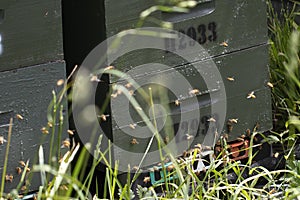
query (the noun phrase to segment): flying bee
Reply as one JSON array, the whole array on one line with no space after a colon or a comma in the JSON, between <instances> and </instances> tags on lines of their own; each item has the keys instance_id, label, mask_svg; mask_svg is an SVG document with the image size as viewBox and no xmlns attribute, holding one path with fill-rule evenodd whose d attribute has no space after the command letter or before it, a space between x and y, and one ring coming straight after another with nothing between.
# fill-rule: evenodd
<instances>
[{"instance_id":1,"label":"flying bee","mask_svg":"<svg viewBox=\"0 0 300 200\"><path fill-rule=\"evenodd\" d=\"M21 191L25 191L27 188L26 184L25 186L24 184L21 188Z\"/></svg>"},{"instance_id":2,"label":"flying bee","mask_svg":"<svg viewBox=\"0 0 300 200\"><path fill-rule=\"evenodd\" d=\"M24 161L19 161L19 164L23 167L27 166L26 165Z\"/></svg>"},{"instance_id":3,"label":"flying bee","mask_svg":"<svg viewBox=\"0 0 300 200\"><path fill-rule=\"evenodd\" d=\"M122 91L121 90L117 90L117 95L121 95L122 93Z\"/></svg>"},{"instance_id":4,"label":"flying bee","mask_svg":"<svg viewBox=\"0 0 300 200\"><path fill-rule=\"evenodd\" d=\"M142 111L142 108L140 107L135 107L136 110Z\"/></svg>"},{"instance_id":5,"label":"flying bee","mask_svg":"<svg viewBox=\"0 0 300 200\"><path fill-rule=\"evenodd\" d=\"M106 115L102 114L101 113L100 117L102 121L106 121L107 120Z\"/></svg>"},{"instance_id":6,"label":"flying bee","mask_svg":"<svg viewBox=\"0 0 300 200\"><path fill-rule=\"evenodd\" d=\"M197 89L194 89L190 91L189 94L192 95L196 95L200 93L201 92Z\"/></svg>"},{"instance_id":7,"label":"flying bee","mask_svg":"<svg viewBox=\"0 0 300 200\"><path fill-rule=\"evenodd\" d=\"M61 185L60 188L62 190L67 191L68 189L69 188L65 185Z\"/></svg>"},{"instance_id":8,"label":"flying bee","mask_svg":"<svg viewBox=\"0 0 300 200\"><path fill-rule=\"evenodd\" d=\"M115 98L119 95L116 93L112 93L111 96L113 98Z\"/></svg>"},{"instance_id":9,"label":"flying bee","mask_svg":"<svg viewBox=\"0 0 300 200\"><path fill-rule=\"evenodd\" d=\"M51 122L49 122L47 123L48 127L52 128L53 127L53 123Z\"/></svg>"},{"instance_id":10,"label":"flying bee","mask_svg":"<svg viewBox=\"0 0 300 200\"><path fill-rule=\"evenodd\" d=\"M5 142L7 142L2 135L1 137L0 135L0 145L1 145Z\"/></svg>"},{"instance_id":11,"label":"flying bee","mask_svg":"<svg viewBox=\"0 0 300 200\"><path fill-rule=\"evenodd\" d=\"M170 172L176 167L172 164L168 166L167 169L168 172Z\"/></svg>"},{"instance_id":12,"label":"flying bee","mask_svg":"<svg viewBox=\"0 0 300 200\"><path fill-rule=\"evenodd\" d=\"M199 143L195 145L195 148L197 148L201 150L202 150L202 145Z\"/></svg>"},{"instance_id":13,"label":"flying bee","mask_svg":"<svg viewBox=\"0 0 300 200\"><path fill-rule=\"evenodd\" d=\"M238 119L237 118L235 119L231 119L227 120L231 123L233 123L237 124L238 123Z\"/></svg>"},{"instance_id":14,"label":"flying bee","mask_svg":"<svg viewBox=\"0 0 300 200\"><path fill-rule=\"evenodd\" d=\"M97 75L92 75L90 79L91 82L101 82L101 80L99 79Z\"/></svg>"},{"instance_id":15,"label":"flying bee","mask_svg":"<svg viewBox=\"0 0 300 200\"><path fill-rule=\"evenodd\" d=\"M27 166L25 170L27 171L25 172L30 172L32 170L28 167Z\"/></svg>"},{"instance_id":16,"label":"flying bee","mask_svg":"<svg viewBox=\"0 0 300 200\"><path fill-rule=\"evenodd\" d=\"M155 169L151 168L146 169L151 172L154 172L154 170Z\"/></svg>"},{"instance_id":17,"label":"flying bee","mask_svg":"<svg viewBox=\"0 0 300 200\"><path fill-rule=\"evenodd\" d=\"M186 134L187 140L189 140L193 139L194 136L189 134Z\"/></svg>"},{"instance_id":18,"label":"flying bee","mask_svg":"<svg viewBox=\"0 0 300 200\"><path fill-rule=\"evenodd\" d=\"M62 144L61 148L69 148L71 144L70 140L71 139L67 138L62 142Z\"/></svg>"},{"instance_id":19,"label":"flying bee","mask_svg":"<svg viewBox=\"0 0 300 200\"><path fill-rule=\"evenodd\" d=\"M49 134L49 132L46 127L42 127L44 128L41 128L41 132L44 134Z\"/></svg>"},{"instance_id":20,"label":"flying bee","mask_svg":"<svg viewBox=\"0 0 300 200\"><path fill-rule=\"evenodd\" d=\"M56 86L60 86L64 84L64 80L63 79L59 79L56 84L58 85Z\"/></svg>"},{"instance_id":21,"label":"flying bee","mask_svg":"<svg viewBox=\"0 0 300 200\"><path fill-rule=\"evenodd\" d=\"M224 42L220 43L220 46L228 47L228 43L226 41L222 41Z\"/></svg>"},{"instance_id":22,"label":"flying bee","mask_svg":"<svg viewBox=\"0 0 300 200\"><path fill-rule=\"evenodd\" d=\"M130 83L128 83L124 86L127 88L128 88L132 87L132 84Z\"/></svg>"},{"instance_id":23,"label":"flying bee","mask_svg":"<svg viewBox=\"0 0 300 200\"><path fill-rule=\"evenodd\" d=\"M22 172L22 169L20 167L16 167L16 171L19 176Z\"/></svg>"},{"instance_id":24,"label":"flying bee","mask_svg":"<svg viewBox=\"0 0 300 200\"><path fill-rule=\"evenodd\" d=\"M234 77L227 77L227 80L232 82L235 81Z\"/></svg>"},{"instance_id":25,"label":"flying bee","mask_svg":"<svg viewBox=\"0 0 300 200\"><path fill-rule=\"evenodd\" d=\"M23 120L23 116L19 114L17 114L16 117L17 119L22 120Z\"/></svg>"},{"instance_id":26,"label":"flying bee","mask_svg":"<svg viewBox=\"0 0 300 200\"><path fill-rule=\"evenodd\" d=\"M129 127L132 129L136 129L134 128L138 125L134 124L129 124Z\"/></svg>"},{"instance_id":27,"label":"flying bee","mask_svg":"<svg viewBox=\"0 0 300 200\"><path fill-rule=\"evenodd\" d=\"M134 94L134 90L130 90L128 91L130 95L131 96Z\"/></svg>"},{"instance_id":28,"label":"flying bee","mask_svg":"<svg viewBox=\"0 0 300 200\"><path fill-rule=\"evenodd\" d=\"M271 82L268 82L267 85L271 88L275 87L274 86Z\"/></svg>"},{"instance_id":29,"label":"flying bee","mask_svg":"<svg viewBox=\"0 0 300 200\"><path fill-rule=\"evenodd\" d=\"M273 188L269 193L269 195L273 194L277 192L275 188Z\"/></svg>"},{"instance_id":30,"label":"flying bee","mask_svg":"<svg viewBox=\"0 0 300 200\"><path fill-rule=\"evenodd\" d=\"M14 178L12 174L8 175L8 173L5 177L5 181L7 181L8 183L8 181L12 183L13 179Z\"/></svg>"},{"instance_id":31,"label":"flying bee","mask_svg":"<svg viewBox=\"0 0 300 200\"><path fill-rule=\"evenodd\" d=\"M159 168L156 166L154 166L153 169L155 171L159 171Z\"/></svg>"},{"instance_id":32,"label":"flying bee","mask_svg":"<svg viewBox=\"0 0 300 200\"><path fill-rule=\"evenodd\" d=\"M150 177L146 176L148 177L144 177L143 182L146 183L150 182Z\"/></svg>"},{"instance_id":33,"label":"flying bee","mask_svg":"<svg viewBox=\"0 0 300 200\"><path fill-rule=\"evenodd\" d=\"M252 92L248 94L247 99L251 99L252 98L253 99L257 97L255 95L253 90Z\"/></svg>"},{"instance_id":34,"label":"flying bee","mask_svg":"<svg viewBox=\"0 0 300 200\"><path fill-rule=\"evenodd\" d=\"M109 70L115 69L114 68L114 66L109 66L105 68L104 71Z\"/></svg>"},{"instance_id":35,"label":"flying bee","mask_svg":"<svg viewBox=\"0 0 300 200\"><path fill-rule=\"evenodd\" d=\"M133 145L139 144L139 142L134 138L129 142Z\"/></svg>"},{"instance_id":36,"label":"flying bee","mask_svg":"<svg viewBox=\"0 0 300 200\"><path fill-rule=\"evenodd\" d=\"M207 120L209 122L216 122L216 120L212 117Z\"/></svg>"},{"instance_id":37,"label":"flying bee","mask_svg":"<svg viewBox=\"0 0 300 200\"><path fill-rule=\"evenodd\" d=\"M175 100L175 105L178 106L180 105L180 101L179 100Z\"/></svg>"},{"instance_id":38,"label":"flying bee","mask_svg":"<svg viewBox=\"0 0 300 200\"><path fill-rule=\"evenodd\" d=\"M212 147L210 146L204 146L203 149L206 150L212 150Z\"/></svg>"},{"instance_id":39,"label":"flying bee","mask_svg":"<svg viewBox=\"0 0 300 200\"><path fill-rule=\"evenodd\" d=\"M74 135L74 131L72 130L68 130L67 133L72 136Z\"/></svg>"}]
</instances>

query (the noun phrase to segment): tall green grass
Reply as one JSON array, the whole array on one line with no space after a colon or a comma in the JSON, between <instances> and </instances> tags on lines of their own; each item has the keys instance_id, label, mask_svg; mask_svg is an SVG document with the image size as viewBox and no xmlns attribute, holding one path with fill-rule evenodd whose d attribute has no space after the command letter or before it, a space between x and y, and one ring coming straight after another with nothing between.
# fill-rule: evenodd
<instances>
[{"instance_id":1,"label":"tall green grass","mask_svg":"<svg viewBox=\"0 0 300 200\"><path fill-rule=\"evenodd\" d=\"M191 153L192 159L188 162L182 162L169 152L165 155L161 154L159 162L164 165L166 158L170 158L174 166L174 172L167 175L167 169L163 166L164 184L159 184L147 188L137 185L134 192L132 188L134 182L140 175L140 169L135 174L131 180L128 168L127 181L123 185L118 178L118 163L112 168L111 161L106 159L106 155L110 153L108 148L106 152L95 151L92 165L84 178L80 176L86 165L87 151L79 151L79 144L75 144L66 152L62 156L61 162L52 162L52 156L60 160L61 150L51 148L48 164L44 158L43 147L39 151L39 163L34 166L32 171L41 173L42 184L38 193L38 199L88 199L92 197L96 199L102 198L109 199L132 199L136 194L138 199L271 199L296 199L300 194L300 163L295 159L293 150L300 130L299 110L300 104L299 50L300 46L300 27L294 22L295 10L284 12L284 21L279 21L273 9L269 5L270 34L270 71L271 81L273 85L272 92L275 126L272 136L268 138L268 142L281 142L285 153L285 159L289 160L287 168L282 170L271 171L259 166L253 167L255 155L253 151L255 137L261 134L253 130L250 140L249 158L243 163L230 160L226 138L221 138L222 150L210 163L206 163L210 168L197 174L192 171L191 166L195 159L195 153ZM53 100L49 107L48 118L49 122L44 129L52 134L50 144L55 144L59 147L61 143L63 122L62 110L64 105L62 100L66 98L66 91L72 86L72 82L65 85L61 92L57 94L53 92ZM92 178L97 172L96 168L100 162L106 163L107 167L103 180L105 187L103 195L97 193L92 196L88 193L92 183ZM148 17L157 10L186 12L187 5L171 9L165 6L158 6L150 8L142 13L140 25L147 19L154 20ZM157 140L161 147L163 143L156 129L156 125L151 123L143 111L137 110L153 132L153 139ZM152 104L151 90L142 92ZM112 89L121 90L125 94L129 93L126 88L116 85ZM2 179L0 194L3 198L9 196L3 193L4 184ZM108 73L120 76L125 76L116 70L112 70ZM136 107L140 106L132 97L130 102ZM163 194L158 194L157 189L164 185ZM175 174L180 178L170 181L169 177ZM257 186L262 178L266 180L262 186ZM19 191L13 190L10 196L15 196ZM58 134L59 141L54 140L54 134ZM90 149L90 144L85 144L85 149ZM76 163L71 172L71 162ZM181 1L174 1L176 5L180 5ZM98 146L102 145L100 136ZM59 126L52 126L58 122ZM77 160L73 160L77 154ZM134 82L131 83L137 87ZM8 157L8 148L6 153Z\"/></svg>"},{"instance_id":2,"label":"tall green grass","mask_svg":"<svg viewBox=\"0 0 300 200\"><path fill-rule=\"evenodd\" d=\"M299 102L300 98L300 65L299 61L300 43L300 26L294 21L298 13L295 9L297 4L300 5L299 3L295 3L293 7L289 10L282 9L281 13L284 17L280 21L278 15L270 5L269 10L270 17L269 15L271 37L270 38L270 64L271 80L274 86L272 89L274 115L275 123L274 132L285 133L284 142L287 146L286 148L291 150L287 155L288 160L294 160L294 154L292 150L296 142L298 138L299 128L300 106Z\"/></svg>"},{"instance_id":3,"label":"tall green grass","mask_svg":"<svg viewBox=\"0 0 300 200\"><path fill-rule=\"evenodd\" d=\"M294 20L298 13L296 10L296 3L291 10L282 10L281 12L284 17L281 21L278 15L271 6L269 6L270 38L270 64L271 80L274 86L272 93L273 97L273 108L275 113L276 127L277 130L283 130L285 129L290 118L294 116L299 117L300 82L299 79L300 75L299 66L299 44L300 30L299 26Z\"/></svg>"}]
</instances>

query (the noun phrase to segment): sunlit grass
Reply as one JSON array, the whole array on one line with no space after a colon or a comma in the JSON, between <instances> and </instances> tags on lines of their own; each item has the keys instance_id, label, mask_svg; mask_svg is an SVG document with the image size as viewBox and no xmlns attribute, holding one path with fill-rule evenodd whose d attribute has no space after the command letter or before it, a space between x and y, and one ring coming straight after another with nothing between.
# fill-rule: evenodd
<instances>
[{"instance_id":1,"label":"sunlit grass","mask_svg":"<svg viewBox=\"0 0 300 200\"><path fill-rule=\"evenodd\" d=\"M110 149L104 152L95 150L92 164L88 172L82 173L87 167L86 161L89 154L86 150L79 151L79 144L74 143L67 152L62 155L60 148L64 121L62 112L67 90L73 85L65 83L63 90L58 94L53 91L53 100L49 106L48 115L49 122L44 128L51 134L50 147L50 153L47 161L44 157L43 146L39 150L39 162L34 165L32 171L40 173L42 185L37 193L37 199L88 199L92 197L96 199L131 199L135 196L139 199L266 199L273 198L296 199L300 194L300 162L295 159L294 152L300 129L300 72L299 68L300 32L299 26L295 23L294 18L296 11L286 12L284 21L279 21L271 6L269 10L270 30L270 74L271 78L273 106L276 126L271 135L263 140L272 143L281 143L285 159L288 161L285 169L270 171L263 167L253 165L256 154L253 150L255 136L262 134L253 130L250 140L249 157L246 161L242 162L230 160L226 138L221 138L222 150L210 163L204 161L208 168L200 172L193 172L191 165L195 161L197 152L192 154L190 162L181 161L167 151L166 155L160 154L160 160L156 163L161 163L164 176L164 182L147 188L137 184L133 189L134 181L140 177L141 163L133 177L130 176L130 166L128 170L127 179L122 185L118 177L118 163L114 163L113 168L111 161L107 159ZM104 186L104 193L89 194L90 188L94 183L92 179L100 162L104 163L107 167L103 178ZM172 8L160 6L152 7L142 13L140 24L154 12L162 10L168 12L186 12L188 5L193 5L193 0L186 5L179 1L173 1L177 6ZM8 194L4 194L5 176L8 156L12 122L11 122L1 183L0 196L4 198L17 197L26 173L24 169L19 187ZM163 141L158 133L155 120L153 125L143 110L137 109L139 114L153 133L153 137L148 146L145 155L150 148L152 140L157 140L159 147L163 147ZM140 108L138 102L130 96L129 91L120 85L116 85L112 88L116 91L120 90L130 98L130 103L136 108ZM167 176L168 170L164 165L167 157L172 161L174 171ZM149 100L149 105L153 104L151 89L147 91L141 91L143 96ZM121 77L125 77L123 73L116 70L109 70L105 72ZM102 136L100 136L96 149L101 146ZM134 87L139 87L133 80L129 79ZM60 162L52 162L52 157L56 157ZM265 181L263 185L258 185L262 177ZM91 149L90 144L85 144L85 149ZM175 175L179 177L170 181L170 177ZM158 192L162 185L164 188L162 192ZM54 140L56 133L59 141ZM71 162L75 163L71 171ZM29 166L27 161L25 168ZM58 149L52 147L57 145ZM77 154L77 160L74 159Z\"/></svg>"}]
</instances>

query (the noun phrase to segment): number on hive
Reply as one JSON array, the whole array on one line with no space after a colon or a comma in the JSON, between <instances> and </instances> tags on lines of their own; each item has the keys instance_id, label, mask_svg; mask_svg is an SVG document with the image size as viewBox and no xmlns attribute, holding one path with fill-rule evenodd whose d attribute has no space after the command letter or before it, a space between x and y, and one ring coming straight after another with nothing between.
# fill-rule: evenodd
<instances>
[{"instance_id":1,"label":"number on hive","mask_svg":"<svg viewBox=\"0 0 300 200\"><path fill-rule=\"evenodd\" d=\"M212 42L216 41L217 37L217 26L215 22L211 22L206 25L205 24L201 24L195 27L196 26L191 26L186 29L187 30L180 29L178 32L183 34L179 34L179 44L175 44L175 40L170 38L165 39L165 48L169 51L173 52L179 49L179 50L183 50L189 47L195 46L196 42L197 42L202 45L208 42ZM185 35L189 36L192 40L188 40L188 43L187 41L187 37L186 39Z\"/></svg>"}]
</instances>

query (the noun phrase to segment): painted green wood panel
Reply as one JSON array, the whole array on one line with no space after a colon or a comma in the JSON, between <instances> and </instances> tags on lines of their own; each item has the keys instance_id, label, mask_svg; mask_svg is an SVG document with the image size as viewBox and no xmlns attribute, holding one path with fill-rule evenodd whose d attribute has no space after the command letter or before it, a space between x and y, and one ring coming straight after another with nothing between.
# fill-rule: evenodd
<instances>
[{"instance_id":1,"label":"painted green wood panel","mask_svg":"<svg viewBox=\"0 0 300 200\"><path fill-rule=\"evenodd\" d=\"M260 46L216 57L213 60L216 64L222 76L226 92L227 110L225 123L223 129L218 133L228 133L230 140L234 140L246 132L247 129L253 130L258 122L260 125L260 131L265 131L272 128L272 119L270 89L267 85L269 80L268 75L268 45ZM144 152L150 139L148 138L139 138L140 135L151 134L149 129L145 129L143 133L139 133L140 129L133 129L130 124L135 124L138 126L145 126L138 115L134 108L124 104L116 98L111 99L111 105L112 109L118 111L112 116L113 138L114 144L122 149L115 148L115 154L116 158L122 158L125 151L135 152L140 153ZM207 120L212 116L218 116L218 113L211 113L210 106L205 101L210 102L209 96L203 96L198 98L200 109L200 119L206 119L196 123L200 125L188 130L184 123L191 124L194 119L181 119L179 113L175 111L179 107L174 105L176 98L169 93L168 102L156 101L162 105L169 106L170 112L164 113L172 117L173 124L181 123L185 130L178 130L176 137L178 144L182 143L188 147L188 142L186 139L186 134L196 135L204 130ZM176 68L191 84L195 89L201 87L203 81L199 75L191 76L190 72L184 74L182 70L185 66ZM142 85L149 79L155 79L155 76L160 77L158 83L163 82L162 77L169 77L168 71L162 72L151 76L143 76L135 80ZM229 132L226 124L229 119L238 119L238 123L233 125L233 129ZM198 137L194 140L194 144L201 143L206 135L198 134ZM129 121L126 112L131 107L130 116L133 120L132 122L125 124L119 123ZM144 101L140 104L147 114L150 108ZM254 90L256 99L247 99L248 94ZM136 138L140 144L135 145L131 144L132 138ZM155 141L150 149L154 151L157 147L157 144ZM170 84L174 84L179 79L174 78ZM161 134L163 138L167 135L163 130ZM228 77L234 77L234 81L227 80ZM213 99L214 104L218 104L218 99ZM134 93L134 97L139 99L138 93ZM191 111L191 116L195 116L195 112ZM132 162L140 159L132 158ZM184 106L190 106L189 101ZM168 93L167 89L161 93ZM184 107L181 107L182 111L183 113ZM127 84L124 80L123 85ZM159 99L158 96L153 98ZM129 131L132 135L128 135ZM182 153L178 151L178 155Z\"/></svg>"},{"instance_id":2,"label":"painted green wood panel","mask_svg":"<svg viewBox=\"0 0 300 200\"><path fill-rule=\"evenodd\" d=\"M227 119L234 118L239 118L239 123L235 125L232 131L229 135L230 139L234 139L244 133L248 128L252 129L258 121L261 125L261 130L267 130L272 127L271 110L270 89L265 85L268 81L267 17L265 0L214 0L191 10L192 14L165 13L157 12L153 15L159 19L174 23L174 30L183 32L193 37L206 49L217 65L221 73L227 94ZM98 32L100 26L108 38L121 31L136 27L141 12L154 4L155 0L133 0L129 1L111 0L99 0L100 7L96 13L98 17L105 13L105 20L94 17L89 22L90 27L95 26ZM166 64L177 69L191 82L194 88L202 87L203 80L191 70L187 62L172 54L167 54L163 51L152 52L144 48L143 50L129 53L119 58L112 64L117 69L127 72L136 66L151 62ZM128 124L117 124L112 118L112 131L105 132L120 149L116 148L114 153L117 158L122 158L124 151L143 152L146 148L148 140L139 139L139 145L131 145L132 136L124 134L125 130L139 133ZM117 99L111 99L111 109L116 110L119 117L128 118L121 113L130 111L135 123L139 122L139 118L134 110L127 105L122 104L118 105ZM201 96L198 101L204 115L210 113L207 96ZM107 90L100 89L98 94L103 101L97 101L99 108L106 97ZM257 97L253 99L247 99L247 94L254 90ZM136 73L136 76L141 76L145 80L149 79L148 75ZM181 119L175 115L174 124L179 123ZM189 52L196 56L193 61L199 61L197 56L198 52ZM86 55L93 45L98 45L95 43L84 50ZM102 33L97 32L101 41L105 39ZM229 82L226 77L234 77L235 81ZM110 119L101 125L110 126ZM219 132L223 133L227 131L225 122L224 129ZM201 143L204 137L200 137L196 142ZM83 40L89 42L93 39L87 37ZM79 27L85 27L83 19ZM74 54L73 58L77 61L79 56ZM172 102L174 106L174 98L169 102L163 102L167 104ZM116 113L107 113L113 118ZM158 26L148 22L147 26ZM147 112L148 108L143 104L141 105ZM118 80L111 77L111 83ZM157 70L156 73L163 74L163 71ZM187 123L191 123L194 119L188 119ZM76 10L80 10L80 6L75 6ZM83 36L84 29L80 29ZM76 43L77 35L75 40L71 41ZM73 28L70 32L77 30Z\"/></svg>"},{"instance_id":3,"label":"painted green wood panel","mask_svg":"<svg viewBox=\"0 0 300 200\"><path fill-rule=\"evenodd\" d=\"M136 28L138 20L139 20L140 13L144 10L149 8L155 4L154 0L141 0L143 1L135 0L126 1L108 0L104 0L105 10L105 17L106 31L107 37L113 36L123 30L131 29L132 28ZM155 24L151 23L152 26L156 26ZM150 23L147 24L150 25Z\"/></svg>"},{"instance_id":4,"label":"painted green wood panel","mask_svg":"<svg viewBox=\"0 0 300 200\"><path fill-rule=\"evenodd\" d=\"M158 12L154 13L154 17L165 21L172 22L174 30L179 31L188 35L199 42L208 52L212 56L219 55L264 43L266 43L268 39L267 32L267 23L266 4L265 0L216 0L210 2L199 4L187 14L177 13L168 13ZM150 7L150 5L154 5L154 1L149 0L143 1L138 0L122 3L117 0L108 0L105 2L106 16L106 32L108 37L118 33L120 31L136 27L136 25L139 19L139 13L145 9ZM227 42L228 46L224 48L223 42ZM127 12L118 12L126 8L127 8ZM140 59L148 58L140 56ZM129 66L127 62L124 66ZM149 25L156 26L153 24L147 24ZM119 68L122 69L123 65Z\"/></svg>"},{"instance_id":5,"label":"painted green wood panel","mask_svg":"<svg viewBox=\"0 0 300 200\"><path fill-rule=\"evenodd\" d=\"M0 65L0 71L15 69L20 67L33 65L58 60L63 58L61 10L61 2L57 0L29 0L15 1L5 0L0 2Z\"/></svg>"},{"instance_id":6,"label":"painted green wood panel","mask_svg":"<svg viewBox=\"0 0 300 200\"><path fill-rule=\"evenodd\" d=\"M191 14L154 12L152 16L159 20L163 20L174 23L174 30L183 32L195 39L208 51L211 56L221 55L230 52L246 48L267 42L268 38L267 31L267 23L266 0L212 0L205 3L200 4L195 8L191 9ZM155 0L132 0L128 1L112 0L92 0L87 2L83 0L76 0L72 1L63 1L64 5L65 49L66 57L68 65L68 71L71 72L74 65L80 64L88 53L102 41L122 31L137 27L140 15L142 11L155 5ZM153 60L163 60L159 55L153 54L149 55L145 49L137 55L125 57L121 62L116 64L117 69L126 71L130 69L130 66L134 66L141 61L145 62ZM146 20L145 26L157 26L159 25ZM225 41L229 46L220 45ZM172 63L172 56L167 63ZM74 48L73 45L80 46L80 48Z\"/></svg>"},{"instance_id":7,"label":"painted green wood panel","mask_svg":"<svg viewBox=\"0 0 300 200\"><path fill-rule=\"evenodd\" d=\"M57 62L42 64L4 72L0 72L0 136L3 136L7 140L9 118L13 117L14 118L8 164L7 174L12 174L14 178L12 182L6 182L5 187L5 191L8 192L16 187L21 177L16 171L16 167L20 167L19 161L30 161L30 167L37 163L37 154L39 145L43 145L45 154L45 159L48 160L49 152L50 134L46 136L42 134L40 129L47 124L47 109L49 104L52 99L52 90L58 91L62 89L55 85L58 79L65 79L65 64L62 60ZM32 185L26 187L30 190L38 190L40 183L40 177L39 173L34 174L30 183ZM5 151L7 143L5 142L0 147L0 179L2 176L3 165L4 163ZM17 113L24 117L22 121L16 118ZM57 150L60 147L56 142L53 148ZM65 129L68 125L67 120L67 116L65 116ZM69 137L65 130L63 137Z\"/></svg>"}]
</instances>

